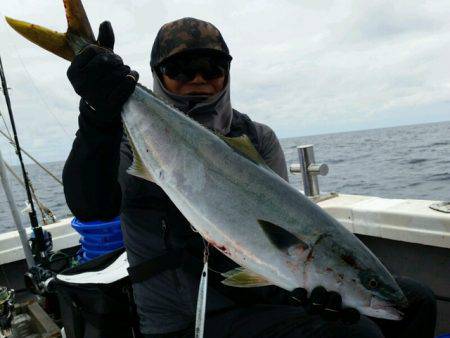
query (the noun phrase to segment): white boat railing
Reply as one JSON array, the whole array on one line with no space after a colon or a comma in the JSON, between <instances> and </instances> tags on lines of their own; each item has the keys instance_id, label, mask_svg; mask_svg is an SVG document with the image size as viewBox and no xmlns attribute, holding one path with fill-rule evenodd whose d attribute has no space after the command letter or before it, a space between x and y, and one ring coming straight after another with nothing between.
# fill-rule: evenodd
<instances>
[{"instance_id":1,"label":"white boat railing","mask_svg":"<svg viewBox=\"0 0 450 338\"><path fill-rule=\"evenodd\" d=\"M439 212L430 208L430 206L437 201L423 200L401 199L388 199L376 197L357 195L348 195L340 194L336 197L317 203L326 211L341 222L347 229L356 234L366 235L381 238L445 248L450 248L450 213Z\"/></svg>"},{"instance_id":2,"label":"white boat railing","mask_svg":"<svg viewBox=\"0 0 450 338\"><path fill-rule=\"evenodd\" d=\"M414 243L450 249L450 214L437 211L428 207L437 201L402 199L390 199L368 196L340 194L317 203L327 212L338 220L353 233L405 242ZM54 250L58 250L79 245L79 234L73 230L70 224L72 218L67 218L53 224L45 226L45 230L50 231L53 238ZM0 235L0 265L24 259L23 252L18 232L12 231ZM27 229L30 235L32 229Z\"/></svg>"},{"instance_id":3,"label":"white boat railing","mask_svg":"<svg viewBox=\"0 0 450 338\"><path fill-rule=\"evenodd\" d=\"M73 247L79 244L80 235L73 230L70 223L71 223L72 218L66 218L52 224L44 226L44 230L48 231L52 234L53 242L53 250L55 251L70 247ZM0 234L0 265L24 259L23 251L18 232L16 231L11 231L6 233ZM26 228L28 236L32 234L31 228Z\"/></svg>"}]
</instances>

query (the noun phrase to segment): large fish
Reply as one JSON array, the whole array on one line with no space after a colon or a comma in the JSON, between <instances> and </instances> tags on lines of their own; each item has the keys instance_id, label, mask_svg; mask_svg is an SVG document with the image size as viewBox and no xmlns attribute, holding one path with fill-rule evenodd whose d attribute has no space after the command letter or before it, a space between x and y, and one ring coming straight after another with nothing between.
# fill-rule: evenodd
<instances>
[{"instance_id":1,"label":"large fish","mask_svg":"<svg viewBox=\"0 0 450 338\"><path fill-rule=\"evenodd\" d=\"M399 320L402 316L399 310L406 305L406 299L393 277L374 255L348 230L277 175L265 165L247 137L228 138L217 135L175 109L153 94L150 90L139 84L123 109L122 117L134 155L134 163L129 170L131 174L153 181L161 187L198 232L210 243L242 267L224 274L224 284L237 287L252 287L272 284L288 290L302 287L310 291L315 287L321 285L342 295L343 304L357 309L365 315L381 318ZM66 34L54 32L45 28L8 18L8 23L18 32L33 42L69 61L88 44L95 41L90 25L80 0L64 0L69 27Z\"/></svg>"}]
</instances>

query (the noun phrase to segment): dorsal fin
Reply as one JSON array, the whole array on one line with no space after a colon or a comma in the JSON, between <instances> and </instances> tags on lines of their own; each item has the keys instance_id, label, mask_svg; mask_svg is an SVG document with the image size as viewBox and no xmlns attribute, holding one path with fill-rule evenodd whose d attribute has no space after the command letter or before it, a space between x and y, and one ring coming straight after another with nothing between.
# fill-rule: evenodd
<instances>
[{"instance_id":1,"label":"dorsal fin","mask_svg":"<svg viewBox=\"0 0 450 338\"><path fill-rule=\"evenodd\" d=\"M270 169L265 162L261 156L255 148L252 143L248 136L244 134L238 137L228 137L218 134L219 137L223 140L231 147L242 155L246 157L252 161L265 167Z\"/></svg>"},{"instance_id":2,"label":"dorsal fin","mask_svg":"<svg viewBox=\"0 0 450 338\"><path fill-rule=\"evenodd\" d=\"M296 236L285 229L271 222L263 220L258 219L258 223L259 223L262 229L269 239L271 243L279 249L284 251L288 249L293 246L301 245L305 249L309 248L308 244L304 242Z\"/></svg>"}]
</instances>

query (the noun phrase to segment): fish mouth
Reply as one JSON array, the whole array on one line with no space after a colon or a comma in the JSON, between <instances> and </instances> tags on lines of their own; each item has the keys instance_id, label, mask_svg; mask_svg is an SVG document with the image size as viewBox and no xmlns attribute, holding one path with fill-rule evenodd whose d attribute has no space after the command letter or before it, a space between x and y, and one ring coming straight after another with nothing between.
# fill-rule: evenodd
<instances>
[{"instance_id":1,"label":"fish mouth","mask_svg":"<svg viewBox=\"0 0 450 338\"><path fill-rule=\"evenodd\" d=\"M390 302L376 297L372 297L370 303L369 313L367 315L374 317L392 320L399 320L403 319L404 313L391 303Z\"/></svg>"}]
</instances>

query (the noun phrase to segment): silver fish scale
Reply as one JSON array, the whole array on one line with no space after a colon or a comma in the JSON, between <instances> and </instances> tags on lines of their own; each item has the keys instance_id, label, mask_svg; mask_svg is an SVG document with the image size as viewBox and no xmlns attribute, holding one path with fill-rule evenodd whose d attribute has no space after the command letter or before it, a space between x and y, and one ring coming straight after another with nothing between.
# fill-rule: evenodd
<instances>
[{"instance_id":1,"label":"silver fish scale","mask_svg":"<svg viewBox=\"0 0 450 338\"><path fill-rule=\"evenodd\" d=\"M264 277L274 284L289 290L299 287L304 287L309 290L318 285L343 293L343 304L354 306L364 313L369 313L371 293L362 286L357 273L362 268L368 268L381 275L388 284L396 285L393 279L379 261L358 239L335 220L269 169L246 158L233 149L216 135L188 117L168 105L158 98L149 90L139 85L124 107L123 120L132 142L154 180L166 193L197 231L209 242L240 265ZM284 251L277 248L260 226L258 220L270 222L279 226L303 241L310 248L296 247ZM348 262L342 259L342 255L349 255Z\"/></svg>"}]
</instances>

